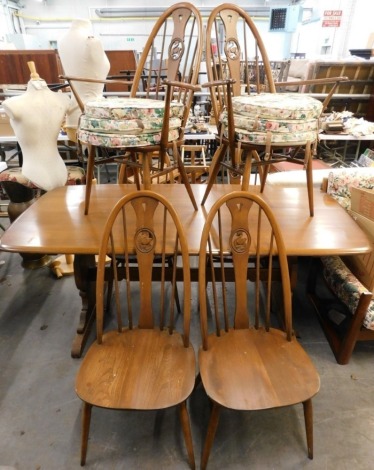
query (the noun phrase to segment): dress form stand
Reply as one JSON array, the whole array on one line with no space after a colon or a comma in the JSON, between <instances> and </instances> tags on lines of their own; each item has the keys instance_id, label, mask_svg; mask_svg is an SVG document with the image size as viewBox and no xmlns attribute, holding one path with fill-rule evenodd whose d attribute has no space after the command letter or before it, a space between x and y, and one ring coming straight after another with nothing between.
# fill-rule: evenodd
<instances>
[{"instance_id":1,"label":"dress form stand","mask_svg":"<svg viewBox=\"0 0 374 470\"><path fill-rule=\"evenodd\" d=\"M70 29L58 40L58 52L65 75L79 77L83 77L101 80L106 79L110 68L110 63L106 55L100 39L93 36L92 25L89 20L81 19L77 19L72 22ZM103 95L104 83L97 83L77 82L74 86L84 105L87 101L99 99ZM74 96L72 96L71 105L67 113L66 120L66 131L69 139L77 143L76 133L79 119L81 114L81 110Z\"/></svg>"},{"instance_id":2,"label":"dress form stand","mask_svg":"<svg viewBox=\"0 0 374 470\"><path fill-rule=\"evenodd\" d=\"M66 185L68 181L77 184L82 184L84 177L84 171L80 168L68 170L58 151L57 141L61 126L70 104L70 97L65 93L57 93L50 90L44 80L39 77L33 62L28 62L30 73L30 80L27 85L27 91L23 94L6 99L3 103L3 107L8 116L22 151L23 157L23 166L18 168L11 168L2 172L0 176L1 183L10 200L8 211L9 218L12 222L43 193L49 190ZM23 267L31 269L43 266L51 261L51 257L44 254L21 253Z\"/></svg>"}]
</instances>

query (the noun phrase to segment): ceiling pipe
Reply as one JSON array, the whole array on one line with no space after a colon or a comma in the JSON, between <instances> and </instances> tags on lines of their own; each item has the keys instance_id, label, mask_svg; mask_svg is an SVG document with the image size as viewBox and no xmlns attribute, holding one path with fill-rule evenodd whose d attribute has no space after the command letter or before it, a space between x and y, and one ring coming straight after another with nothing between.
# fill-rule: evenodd
<instances>
[{"instance_id":1,"label":"ceiling pipe","mask_svg":"<svg viewBox=\"0 0 374 470\"><path fill-rule=\"evenodd\" d=\"M100 18L105 18L138 17L142 16L145 17L156 17L161 15L166 9L162 7L154 7L150 6L148 7L138 7L102 8L98 8L94 10L96 15ZM269 17L270 8L266 6L262 7L260 6L256 7L240 6L253 17L264 17L262 16ZM209 15L213 8L212 6L202 6L198 8L203 16Z\"/></svg>"}]
</instances>

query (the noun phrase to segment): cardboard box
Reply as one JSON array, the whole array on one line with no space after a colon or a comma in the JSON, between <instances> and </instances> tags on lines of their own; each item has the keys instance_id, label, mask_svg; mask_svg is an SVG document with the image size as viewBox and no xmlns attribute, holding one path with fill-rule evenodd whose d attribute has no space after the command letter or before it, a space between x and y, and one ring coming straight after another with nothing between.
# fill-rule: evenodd
<instances>
[{"instance_id":1,"label":"cardboard box","mask_svg":"<svg viewBox=\"0 0 374 470\"><path fill-rule=\"evenodd\" d=\"M14 136L14 131L10 124L10 120L8 116L3 109L0 109L0 136Z\"/></svg>"},{"instance_id":2,"label":"cardboard box","mask_svg":"<svg viewBox=\"0 0 374 470\"><path fill-rule=\"evenodd\" d=\"M350 187L351 197L351 210L373 221L374 221L374 189L367 189L354 187Z\"/></svg>"}]
</instances>

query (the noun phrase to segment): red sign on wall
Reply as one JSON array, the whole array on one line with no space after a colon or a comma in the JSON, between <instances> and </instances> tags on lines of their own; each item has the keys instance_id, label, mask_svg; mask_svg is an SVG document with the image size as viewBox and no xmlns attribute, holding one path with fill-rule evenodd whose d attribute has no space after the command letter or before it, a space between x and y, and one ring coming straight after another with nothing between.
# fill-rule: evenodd
<instances>
[{"instance_id":1,"label":"red sign on wall","mask_svg":"<svg viewBox=\"0 0 374 470\"><path fill-rule=\"evenodd\" d=\"M325 10L323 19L322 23L322 27L340 27L341 24L342 10Z\"/></svg>"}]
</instances>

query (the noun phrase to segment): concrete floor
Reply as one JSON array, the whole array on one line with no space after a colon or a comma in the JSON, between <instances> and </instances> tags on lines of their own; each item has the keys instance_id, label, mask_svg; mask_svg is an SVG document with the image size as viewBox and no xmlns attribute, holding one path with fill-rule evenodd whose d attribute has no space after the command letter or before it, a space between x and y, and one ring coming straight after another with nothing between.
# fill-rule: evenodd
<instances>
[{"instance_id":1,"label":"concrete floor","mask_svg":"<svg viewBox=\"0 0 374 470\"><path fill-rule=\"evenodd\" d=\"M77 314L80 308L80 299L71 276L57 280L47 267L31 271L22 269L20 255L0 253L0 469L9 468L23 470L58 470L79 468L81 403L74 391L75 375L81 361L70 357L70 347L78 321ZM299 282L294 298L294 324L301 342L313 359L321 376L321 390L314 400L314 461L307 459L302 406L251 413L223 411L209 463L209 469L356 469L374 469L373 455L374 441L374 346L368 343L357 346L349 365L341 366L337 364L305 296L305 272L306 260L301 260ZM174 410L161 413L122 412L94 409L89 444L86 469L188 469L188 464L177 415ZM203 390L199 387L192 395L189 405L192 424L197 468L209 413L209 404ZM197 296L193 295L195 316L193 320L194 342L198 342Z\"/></svg>"}]
</instances>

